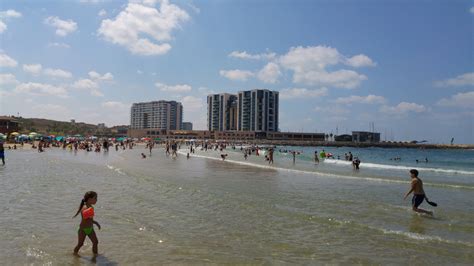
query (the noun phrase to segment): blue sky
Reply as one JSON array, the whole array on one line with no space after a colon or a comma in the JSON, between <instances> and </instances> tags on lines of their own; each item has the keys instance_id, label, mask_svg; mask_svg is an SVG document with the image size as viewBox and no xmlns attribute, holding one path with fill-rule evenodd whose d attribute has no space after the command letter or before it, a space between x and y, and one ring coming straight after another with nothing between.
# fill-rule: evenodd
<instances>
[{"instance_id":1,"label":"blue sky","mask_svg":"<svg viewBox=\"0 0 474 266\"><path fill-rule=\"evenodd\" d=\"M284 131L331 132L341 134L355 130L368 130L371 121L386 140L426 140L446 143L454 136L457 143L474 143L474 34L474 5L472 1L172 1L144 0L122 1L102 0L38 1L5 0L0 3L0 114L82 121L92 123L104 122L109 126L129 123L130 103L163 99L182 101L184 108L184 120L193 122L196 129L204 129L206 125L206 94L263 88L281 91L280 129Z\"/></svg>"}]
</instances>

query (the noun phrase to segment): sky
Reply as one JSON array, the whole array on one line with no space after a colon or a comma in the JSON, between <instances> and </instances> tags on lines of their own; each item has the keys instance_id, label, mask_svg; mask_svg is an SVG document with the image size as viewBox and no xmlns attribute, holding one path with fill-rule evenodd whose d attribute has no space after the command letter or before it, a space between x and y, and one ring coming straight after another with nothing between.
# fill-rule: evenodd
<instances>
[{"instance_id":1,"label":"sky","mask_svg":"<svg viewBox=\"0 0 474 266\"><path fill-rule=\"evenodd\" d=\"M130 124L130 108L132 103L159 100L177 100L183 103L184 121L191 121L196 129L206 129L206 96L211 93L235 93L242 90L267 89L280 91L280 130L342 134L373 128L382 133L381 140L426 140L432 143L448 143L453 136L456 143L474 143L474 1L363 1L257 0L253 1L209 0L202 1L132 0L94 0L44 1L2 0L0 4L0 115L15 115L92 123L104 123L108 126Z\"/></svg>"}]
</instances>

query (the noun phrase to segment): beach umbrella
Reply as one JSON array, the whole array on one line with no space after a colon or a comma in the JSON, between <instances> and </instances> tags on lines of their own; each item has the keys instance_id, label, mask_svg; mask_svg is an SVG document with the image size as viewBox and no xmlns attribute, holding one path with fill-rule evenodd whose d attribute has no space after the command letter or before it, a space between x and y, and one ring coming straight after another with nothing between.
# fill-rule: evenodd
<instances>
[{"instance_id":1,"label":"beach umbrella","mask_svg":"<svg viewBox=\"0 0 474 266\"><path fill-rule=\"evenodd\" d=\"M2 134L1 132L0 134L0 139L6 139L6 135Z\"/></svg>"},{"instance_id":2,"label":"beach umbrella","mask_svg":"<svg viewBox=\"0 0 474 266\"><path fill-rule=\"evenodd\" d=\"M20 134L17 132L13 132L9 134L12 136L16 136Z\"/></svg>"},{"instance_id":3,"label":"beach umbrella","mask_svg":"<svg viewBox=\"0 0 474 266\"><path fill-rule=\"evenodd\" d=\"M153 140L158 141L162 140L160 139L162 138L156 138Z\"/></svg>"}]
</instances>

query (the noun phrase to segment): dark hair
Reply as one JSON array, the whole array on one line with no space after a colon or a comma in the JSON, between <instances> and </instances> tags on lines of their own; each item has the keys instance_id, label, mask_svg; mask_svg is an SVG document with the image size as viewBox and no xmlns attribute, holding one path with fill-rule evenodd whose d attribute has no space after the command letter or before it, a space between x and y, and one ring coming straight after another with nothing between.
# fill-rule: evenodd
<instances>
[{"instance_id":1,"label":"dark hair","mask_svg":"<svg viewBox=\"0 0 474 266\"><path fill-rule=\"evenodd\" d=\"M418 177L418 172L419 174L418 170L414 169L411 169L410 172L412 174L416 176L414 177Z\"/></svg>"},{"instance_id":2,"label":"dark hair","mask_svg":"<svg viewBox=\"0 0 474 266\"><path fill-rule=\"evenodd\" d=\"M88 199L97 197L97 193L93 191L89 191L85 193L84 197L81 201L79 208L77 212L73 217L73 218L77 216L80 212L85 203L89 200Z\"/></svg>"}]
</instances>

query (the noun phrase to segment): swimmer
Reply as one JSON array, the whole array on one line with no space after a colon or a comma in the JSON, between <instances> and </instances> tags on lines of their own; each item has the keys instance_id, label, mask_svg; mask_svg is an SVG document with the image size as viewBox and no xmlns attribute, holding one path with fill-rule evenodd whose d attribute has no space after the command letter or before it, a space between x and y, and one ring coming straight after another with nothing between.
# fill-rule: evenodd
<instances>
[{"instance_id":1,"label":"swimmer","mask_svg":"<svg viewBox=\"0 0 474 266\"><path fill-rule=\"evenodd\" d=\"M416 169L412 169L409 173L410 173L411 181L411 188L406 194L404 198L404 201L408 196L409 194L414 193L412 200L412 210L419 213L423 213L431 215L433 215L433 212L424 210L417 207L426 199L428 202L428 199L425 194L423 187L423 183L421 179L417 178L419 173Z\"/></svg>"},{"instance_id":2,"label":"swimmer","mask_svg":"<svg viewBox=\"0 0 474 266\"><path fill-rule=\"evenodd\" d=\"M98 252L98 240L95 232L93 228L94 223L100 231L101 227L99 223L93 219L94 215L94 210L93 206L97 201L97 193L93 191L89 191L85 193L84 197L81 202L79 208L77 212L73 218L77 216L80 212L82 219L78 231L78 241L77 245L74 249L74 254L78 255L79 250L83 245L87 235L91 241L93 245L92 249L95 256L97 256Z\"/></svg>"},{"instance_id":3,"label":"swimmer","mask_svg":"<svg viewBox=\"0 0 474 266\"><path fill-rule=\"evenodd\" d=\"M246 150L244 154L244 159L247 160L248 155Z\"/></svg>"},{"instance_id":4,"label":"swimmer","mask_svg":"<svg viewBox=\"0 0 474 266\"><path fill-rule=\"evenodd\" d=\"M225 160L228 155L229 154L221 154L221 157L223 161Z\"/></svg>"},{"instance_id":5,"label":"swimmer","mask_svg":"<svg viewBox=\"0 0 474 266\"><path fill-rule=\"evenodd\" d=\"M187 159L191 158L190 157L190 153L188 151L187 155Z\"/></svg>"},{"instance_id":6,"label":"swimmer","mask_svg":"<svg viewBox=\"0 0 474 266\"><path fill-rule=\"evenodd\" d=\"M360 161L358 157L355 157L352 163L354 171L355 170L359 170Z\"/></svg>"},{"instance_id":7,"label":"swimmer","mask_svg":"<svg viewBox=\"0 0 474 266\"><path fill-rule=\"evenodd\" d=\"M316 164L319 164L319 160L317 150L315 150L314 155L314 160Z\"/></svg>"},{"instance_id":8,"label":"swimmer","mask_svg":"<svg viewBox=\"0 0 474 266\"><path fill-rule=\"evenodd\" d=\"M141 153L142 159L146 159L146 155L143 153Z\"/></svg>"}]
</instances>

